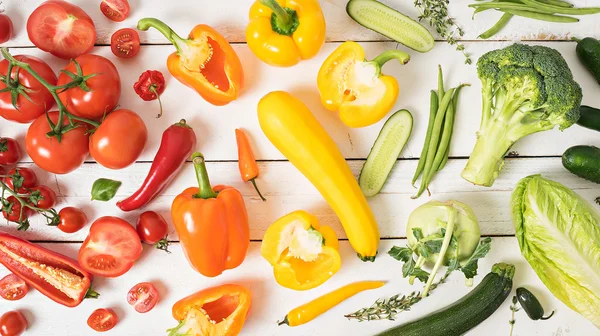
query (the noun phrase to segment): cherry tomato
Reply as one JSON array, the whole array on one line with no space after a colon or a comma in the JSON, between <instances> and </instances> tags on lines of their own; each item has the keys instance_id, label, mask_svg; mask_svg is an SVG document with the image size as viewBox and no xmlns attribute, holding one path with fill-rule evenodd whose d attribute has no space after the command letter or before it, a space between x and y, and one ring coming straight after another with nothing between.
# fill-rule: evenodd
<instances>
[{"instance_id":1,"label":"cherry tomato","mask_svg":"<svg viewBox=\"0 0 600 336\"><path fill-rule=\"evenodd\" d=\"M26 282L14 274L9 274L0 280L0 296L5 299L11 301L16 301L22 299L28 292L28 286Z\"/></svg>"},{"instance_id":2,"label":"cherry tomato","mask_svg":"<svg viewBox=\"0 0 600 336\"><path fill-rule=\"evenodd\" d=\"M80 265L86 270L93 274L105 277L117 277L125 273L130 269L141 254L142 250L142 245L135 229L127 222L122 219L115 217L106 216L98 219L94 222L90 228L90 232L79 250L78 259Z\"/></svg>"},{"instance_id":3,"label":"cherry tomato","mask_svg":"<svg viewBox=\"0 0 600 336\"><path fill-rule=\"evenodd\" d=\"M65 207L58 212L60 220L58 227L60 230L66 233L73 233L79 231L87 222L87 217L84 212L77 208L71 207Z\"/></svg>"},{"instance_id":4,"label":"cherry tomato","mask_svg":"<svg viewBox=\"0 0 600 336\"><path fill-rule=\"evenodd\" d=\"M21 152L20 147L17 141L11 138L0 138L0 165L10 166L14 165L20 161L21 157Z\"/></svg>"},{"instance_id":5,"label":"cherry tomato","mask_svg":"<svg viewBox=\"0 0 600 336\"><path fill-rule=\"evenodd\" d=\"M91 18L79 7L67 1L55 0L51 0L43 3L32 12L27 21L27 31L29 38L35 46L42 50L46 51L57 57L64 59L71 59L90 52L93 47L96 40L96 33L94 24Z\"/></svg>"},{"instance_id":6,"label":"cherry tomato","mask_svg":"<svg viewBox=\"0 0 600 336\"><path fill-rule=\"evenodd\" d=\"M153 309L159 299L159 295L157 290L153 284L147 282L143 282L136 285L128 292L127 297L127 301L137 312L141 313L145 313Z\"/></svg>"},{"instance_id":7,"label":"cherry tomato","mask_svg":"<svg viewBox=\"0 0 600 336\"><path fill-rule=\"evenodd\" d=\"M135 112L125 109L120 109L109 114L96 131L90 137L90 154L97 162L105 167L112 169L121 169L130 165L139 157L143 150L147 140L147 129L142 119Z\"/></svg>"},{"instance_id":8,"label":"cherry tomato","mask_svg":"<svg viewBox=\"0 0 600 336\"><path fill-rule=\"evenodd\" d=\"M163 217L157 213L153 211L147 211L141 214L137 222L136 227L138 234L142 242L149 244L155 244L166 237L167 235L168 226L167 223Z\"/></svg>"},{"instance_id":9,"label":"cherry tomato","mask_svg":"<svg viewBox=\"0 0 600 336\"><path fill-rule=\"evenodd\" d=\"M117 31L112 35L111 40L111 50L114 55L121 58L131 58L137 55L140 49L140 39L138 33L134 30L130 28L124 28Z\"/></svg>"},{"instance_id":10,"label":"cherry tomato","mask_svg":"<svg viewBox=\"0 0 600 336\"><path fill-rule=\"evenodd\" d=\"M0 14L0 44L6 42L10 40L13 34L13 25L11 20L8 16L4 14Z\"/></svg>"},{"instance_id":11,"label":"cherry tomato","mask_svg":"<svg viewBox=\"0 0 600 336\"><path fill-rule=\"evenodd\" d=\"M22 204L17 200L17 198L13 196L6 197L6 201L8 204L3 206L2 215L3 213L4 218L8 220L16 223L21 222L27 219L31 213L31 209L26 207L23 210L21 214Z\"/></svg>"},{"instance_id":12,"label":"cherry tomato","mask_svg":"<svg viewBox=\"0 0 600 336\"><path fill-rule=\"evenodd\" d=\"M27 193L27 189L32 188L38 185L37 177L34 171L28 168L23 168L17 167L10 170L6 175L17 175L14 178L20 180L22 177L21 187L16 190L14 190L13 177L4 177L3 181L7 186L7 187L19 193Z\"/></svg>"},{"instance_id":13,"label":"cherry tomato","mask_svg":"<svg viewBox=\"0 0 600 336\"><path fill-rule=\"evenodd\" d=\"M22 335L27 328L28 323L24 316L21 312L17 311L9 311L0 316L0 336L18 336Z\"/></svg>"},{"instance_id":14,"label":"cherry tomato","mask_svg":"<svg viewBox=\"0 0 600 336\"><path fill-rule=\"evenodd\" d=\"M56 203L56 194L53 190L48 187L44 185L41 185L30 189L29 192L31 194L38 191L41 197L34 205L35 206L42 209L49 209L53 207Z\"/></svg>"},{"instance_id":15,"label":"cherry tomato","mask_svg":"<svg viewBox=\"0 0 600 336\"><path fill-rule=\"evenodd\" d=\"M59 93L59 97L62 103L66 106L68 111L77 116L92 119L99 120L112 111L117 105L119 101L121 93L121 83L119 74L116 68L112 62L106 58L98 55L88 54L76 58L75 60L80 66L84 76L94 74L98 74L85 82L90 91L86 91L79 87L75 87ZM66 74L61 72L58 78L57 85L65 85L73 80ZM77 69L75 64L72 60L63 70L77 74Z\"/></svg>"},{"instance_id":16,"label":"cherry tomato","mask_svg":"<svg viewBox=\"0 0 600 336\"><path fill-rule=\"evenodd\" d=\"M90 316L87 321L88 326L94 330L100 332L108 331L114 327L118 323L118 318L115 312L111 309L104 308L100 308L95 310Z\"/></svg>"},{"instance_id":17,"label":"cherry tomato","mask_svg":"<svg viewBox=\"0 0 600 336\"><path fill-rule=\"evenodd\" d=\"M18 81L22 87L31 89L27 94L31 100L30 102L23 94L18 96L17 101L18 111L12 103L11 91L0 92L0 116L8 120L23 123L29 123L45 113L53 107L56 102L48 90L36 79L26 71L20 70L18 73ZM32 69L51 85L56 85L57 78L50 66L40 59L32 56L16 55L15 59L26 63L30 65ZM9 62L3 59L0 63L0 75L6 76ZM6 85L4 81L0 81L0 91L6 89ZM11 72L14 80L17 69L15 66Z\"/></svg>"},{"instance_id":18,"label":"cherry tomato","mask_svg":"<svg viewBox=\"0 0 600 336\"><path fill-rule=\"evenodd\" d=\"M86 127L82 125L71 130L62 135L61 143L54 137L48 137L46 134L50 131L50 127L45 115L42 115L31 124L27 132L25 142L26 151L35 163L41 168L49 172L57 174L66 174L78 168L85 160L89 151L89 141ZM53 111L48 113L48 117L56 124L58 120L58 112ZM63 121L63 125L69 124L65 116Z\"/></svg>"},{"instance_id":19,"label":"cherry tomato","mask_svg":"<svg viewBox=\"0 0 600 336\"><path fill-rule=\"evenodd\" d=\"M105 16L109 19L116 22L120 22L125 20L128 16L130 11L130 6L127 0L102 0L100 5L100 9Z\"/></svg>"}]
</instances>

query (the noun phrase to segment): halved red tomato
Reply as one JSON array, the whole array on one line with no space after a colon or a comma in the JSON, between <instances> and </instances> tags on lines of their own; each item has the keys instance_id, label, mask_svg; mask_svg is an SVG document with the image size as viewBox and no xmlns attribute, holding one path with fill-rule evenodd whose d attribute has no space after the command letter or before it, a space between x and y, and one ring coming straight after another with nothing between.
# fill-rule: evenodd
<instances>
[{"instance_id":1,"label":"halved red tomato","mask_svg":"<svg viewBox=\"0 0 600 336\"><path fill-rule=\"evenodd\" d=\"M32 12L27 21L27 30L29 38L35 46L42 50L46 51L59 58L68 59L90 52L93 47L96 40L96 33L94 24L91 18L79 7L67 1L55 0L51 0L43 3Z\"/></svg>"},{"instance_id":2,"label":"halved red tomato","mask_svg":"<svg viewBox=\"0 0 600 336\"><path fill-rule=\"evenodd\" d=\"M137 55L140 49L140 41L139 34L134 30L130 28L123 28L115 32L111 37L111 50L114 55L118 57L125 58L131 58Z\"/></svg>"},{"instance_id":3,"label":"halved red tomato","mask_svg":"<svg viewBox=\"0 0 600 336\"><path fill-rule=\"evenodd\" d=\"M136 260L140 257L142 250L142 245L135 229L129 223L122 219L117 217L106 216L98 219L91 225L89 234L79 250L78 260L81 267L93 274L106 277L117 277L127 272L133 265Z\"/></svg>"},{"instance_id":4,"label":"halved red tomato","mask_svg":"<svg viewBox=\"0 0 600 336\"><path fill-rule=\"evenodd\" d=\"M104 308L100 308L95 310L89 317L87 321L88 326L94 330L100 332L108 331L114 327L118 323L118 318L115 312L111 309Z\"/></svg>"},{"instance_id":5,"label":"halved red tomato","mask_svg":"<svg viewBox=\"0 0 600 336\"><path fill-rule=\"evenodd\" d=\"M143 282L136 285L128 292L127 297L127 301L137 312L141 313L145 313L153 309L157 302L158 302L159 296L158 292L156 288L152 283L147 282Z\"/></svg>"},{"instance_id":6,"label":"halved red tomato","mask_svg":"<svg viewBox=\"0 0 600 336\"><path fill-rule=\"evenodd\" d=\"M116 22L120 22L125 20L129 14L130 10L130 6L127 0L102 0L100 7L101 12L109 19Z\"/></svg>"},{"instance_id":7,"label":"halved red tomato","mask_svg":"<svg viewBox=\"0 0 600 336\"><path fill-rule=\"evenodd\" d=\"M0 296L5 299L11 301L16 301L22 299L28 292L28 287L27 283L16 275L11 273L0 280Z\"/></svg>"}]
</instances>

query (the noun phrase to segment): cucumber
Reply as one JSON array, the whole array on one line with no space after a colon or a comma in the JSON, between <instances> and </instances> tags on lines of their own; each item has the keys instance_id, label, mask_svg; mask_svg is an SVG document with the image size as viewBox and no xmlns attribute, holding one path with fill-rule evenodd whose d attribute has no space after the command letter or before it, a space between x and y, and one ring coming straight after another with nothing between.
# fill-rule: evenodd
<instances>
[{"instance_id":1,"label":"cucumber","mask_svg":"<svg viewBox=\"0 0 600 336\"><path fill-rule=\"evenodd\" d=\"M439 336L462 335L482 322L494 313L502 304L509 295L512 289L515 267L510 264L501 263L493 265L491 272L485 276L479 285L461 299L439 311L417 320L385 331L376 336Z\"/></svg>"},{"instance_id":2,"label":"cucumber","mask_svg":"<svg viewBox=\"0 0 600 336\"><path fill-rule=\"evenodd\" d=\"M564 153L562 157L562 163L565 168L575 175L596 183L600 183L600 148L589 146L580 145L568 148Z\"/></svg>"},{"instance_id":3,"label":"cucumber","mask_svg":"<svg viewBox=\"0 0 600 336\"><path fill-rule=\"evenodd\" d=\"M422 25L416 21L385 5L375 0L350 0L347 4L346 11L351 18L361 25L388 37L410 48L419 52L429 52L434 46L434 38L430 32Z\"/></svg>"},{"instance_id":4,"label":"cucumber","mask_svg":"<svg viewBox=\"0 0 600 336\"><path fill-rule=\"evenodd\" d=\"M358 178L360 187L366 197L370 197L378 194L384 185L397 159L411 134L413 123L413 119L411 113L406 110L400 110L395 113L386 121L379 134L370 152Z\"/></svg>"},{"instance_id":5,"label":"cucumber","mask_svg":"<svg viewBox=\"0 0 600 336\"><path fill-rule=\"evenodd\" d=\"M580 108L580 117L577 123L579 125L593 130L600 131L600 110L588 106L582 105Z\"/></svg>"},{"instance_id":6,"label":"cucumber","mask_svg":"<svg viewBox=\"0 0 600 336\"><path fill-rule=\"evenodd\" d=\"M573 38L573 40L577 41L576 53L578 57L581 62L594 76L600 84L600 41L594 38L587 37L581 40Z\"/></svg>"}]
</instances>

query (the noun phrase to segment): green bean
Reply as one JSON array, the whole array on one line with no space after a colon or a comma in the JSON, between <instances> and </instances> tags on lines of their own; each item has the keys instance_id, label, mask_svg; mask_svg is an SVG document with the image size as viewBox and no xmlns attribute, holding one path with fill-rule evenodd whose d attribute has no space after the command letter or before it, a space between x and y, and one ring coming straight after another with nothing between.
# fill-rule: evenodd
<instances>
[{"instance_id":1,"label":"green bean","mask_svg":"<svg viewBox=\"0 0 600 336\"><path fill-rule=\"evenodd\" d=\"M580 15L595 14L600 13L600 7L592 7L574 8L564 7L546 4L538 1L532 0L519 0L526 5L528 5L537 9L541 9L554 11L555 14Z\"/></svg>"},{"instance_id":2,"label":"green bean","mask_svg":"<svg viewBox=\"0 0 600 336\"><path fill-rule=\"evenodd\" d=\"M572 23L579 22L579 19L573 17L556 15L550 14L546 14L528 11L515 10L505 9L499 9L500 11L523 17L544 21L562 23Z\"/></svg>"},{"instance_id":3,"label":"green bean","mask_svg":"<svg viewBox=\"0 0 600 336\"><path fill-rule=\"evenodd\" d=\"M430 181L434 173L441 170L445 165L448 159L452 136L453 135L454 125L456 118L456 114L458 111L458 98L460 90L464 87L470 84L462 84L457 87L455 91L447 114L444 123L444 128L441 141L435 157L433 167L436 167L436 169L432 171ZM450 108L452 108L452 113L450 113ZM444 139L448 139L445 142Z\"/></svg>"},{"instance_id":4,"label":"green bean","mask_svg":"<svg viewBox=\"0 0 600 336\"><path fill-rule=\"evenodd\" d=\"M438 65L438 105L439 107L442 103L442 100L445 93L444 85L443 80L443 72L441 66L442 65Z\"/></svg>"},{"instance_id":5,"label":"green bean","mask_svg":"<svg viewBox=\"0 0 600 336\"><path fill-rule=\"evenodd\" d=\"M545 4L557 6L570 8L574 7L574 5L565 1L559 0L539 0L537 1Z\"/></svg>"},{"instance_id":6,"label":"green bean","mask_svg":"<svg viewBox=\"0 0 600 336\"><path fill-rule=\"evenodd\" d=\"M412 186L414 187L417 180L422 173L426 158L434 122L436 113L438 108L438 96L434 90L431 90L430 99L430 112L427 130L426 136L423 148L421 153L416 171L412 180Z\"/></svg>"},{"instance_id":7,"label":"green bean","mask_svg":"<svg viewBox=\"0 0 600 336\"><path fill-rule=\"evenodd\" d=\"M486 2L488 3L474 4L470 4L469 7L476 8L491 8L499 10L505 9L510 10L518 10L534 12L539 13L552 14L556 13L556 11L543 8L533 8L527 5L518 3L498 2Z\"/></svg>"},{"instance_id":8,"label":"green bean","mask_svg":"<svg viewBox=\"0 0 600 336\"><path fill-rule=\"evenodd\" d=\"M500 19L495 25L485 32L479 35L479 38L483 39L487 39L495 35L507 25L514 15L509 13L504 13Z\"/></svg>"}]
</instances>

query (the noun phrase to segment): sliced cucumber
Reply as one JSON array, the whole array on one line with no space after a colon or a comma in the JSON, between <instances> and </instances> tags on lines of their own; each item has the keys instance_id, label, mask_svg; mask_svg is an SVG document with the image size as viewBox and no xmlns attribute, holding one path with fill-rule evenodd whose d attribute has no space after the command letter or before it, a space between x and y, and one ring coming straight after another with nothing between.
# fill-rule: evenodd
<instances>
[{"instance_id":1,"label":"sliced cucumber","mask_svg":"<svg viewBox=\"0 0 600 336\"><path fill-rule=\"evenodd\" d=\"M370 197L378 194L383 187L395 163L411 134L413 123L413 119L411 113L406 110L400 110L393 114L386 122L382 128L373 146L361 171L359 178L359 184L365 196Z\"/></svg>"},{"instance_id":2,"label":"sliced cucumber","mask_svg":"<svg viewBox=\"0 0 600 336\"><path fill-rule=\"evenodd\" d=\"M434 46L434 38L430 32L422 25L416 21L389 7L375 0L351 0L347 3L346 10L349 16L361 25L388 37L414 50L421 52L429 52Z\"/></svg>"}]
</instances>

